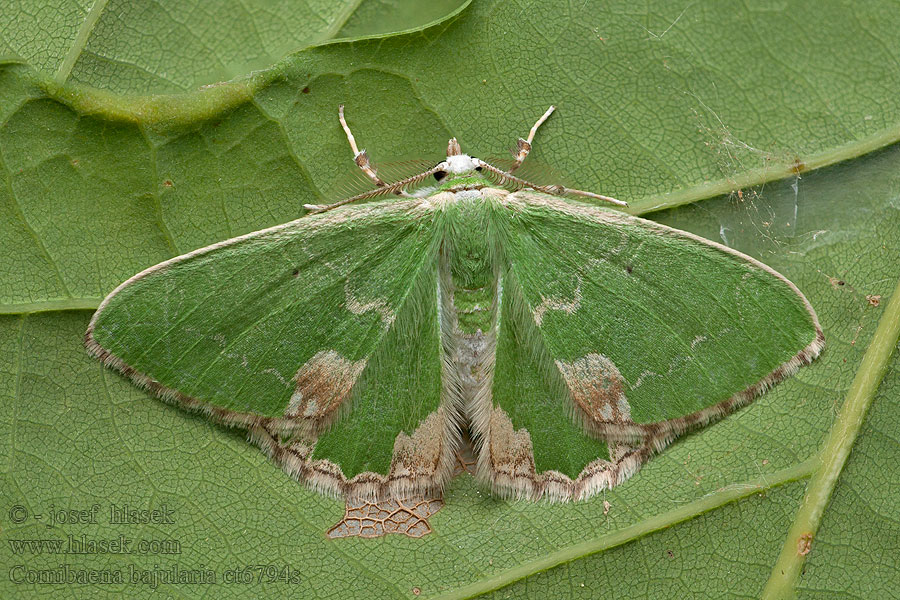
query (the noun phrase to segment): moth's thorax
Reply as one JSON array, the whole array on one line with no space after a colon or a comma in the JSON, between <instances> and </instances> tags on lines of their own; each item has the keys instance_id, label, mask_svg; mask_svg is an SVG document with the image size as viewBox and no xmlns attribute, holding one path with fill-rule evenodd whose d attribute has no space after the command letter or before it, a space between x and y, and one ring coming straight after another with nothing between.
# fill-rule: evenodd
<instances>
[{"instance_id":1,"label":"moth's thorax","mask_svg":"<svg viewBox=\"0 0 900 600\"><path fill-rule=\"evenodd\" d=\"M457 175L476 171L477 165L473 158L467 155L460 154L456 155L448 156L445 162L447 166L446 170L450 174Z\"/></svg>"},{"instance_id":2,"label":"moth's thorax","mask_svg":"<svg viewBox=\"0 0 900 600\"><path fill-rule=\"evenodd\" d=\"M477 174L476 173L452 177L448 177L439 188L443 191L456 192L461 192L467 190L480 190L492 186L491 182Z\"/></svg>"},{"instance_id":3,"label":"moth's thorax","mask_svg":"<svg viewBox=\"0 0 900 600\"><path fill-rule=\"evenodd\" d=\"M456 192L464 190L477 190L489 186L491 182L480 175L481 168L478 161L467 155L461 154L449 155L440 166L441 170L435 177L440 181L439 190L444 191Z\"/></svg>"}]
</instances>

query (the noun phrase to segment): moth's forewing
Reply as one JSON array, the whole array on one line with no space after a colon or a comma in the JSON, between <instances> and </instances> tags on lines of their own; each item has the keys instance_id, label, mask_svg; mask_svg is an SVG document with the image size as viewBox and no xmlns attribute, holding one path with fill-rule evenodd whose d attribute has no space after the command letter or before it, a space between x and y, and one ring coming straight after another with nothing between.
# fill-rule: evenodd
<instances>
[{"instance_id":1,"label":"moth's forewing","mask_svg":"<svg viewBox=\"0 0 900 600\"><path fill-rule=\"evenodd\" d=\"M370 478L366 471L388 474L386 483L391 492L400 493L438 490L450 476L459 435L457 409L444 392L440 332L437 307L436 264L433 253L429 253L429 260L423 264L416 280L399 307L395 321L368 358L368 363L353 399L351 406L330 429L321 433L312 455L312 460L325 459L341 466L345 477L358 476L360 482ZM377 493L377 484L368 489Z\"/></svg>"},{"instance_id":2,"label":"moth's forewing","mask_svg":"<svg viewBox=\"0 0 900 600\"><path fill-rule=\"evenodd\" d=\"M363 492L380 488L387 482L396 439L401 432L411 435L434 414L428 426L440 449L435 470L448 470L454 431L447 411L439 410L441 382L438 356L434 278L435 237L432 212L420 200L379 202L309 217L210 246L157 265L133 277L111 293L94 316L85 339L92 353L164 398L205 413L218 422L250 428L256 438L289 472L325 491L343 495L354 489L346 480L359 475ZM431 481L425 475L405 478L402 485L427 486ZM322 436L322 448L312 446Z\"/></svg>"},{"instance_id":3,"label":"moth's forewing","mask_svg":"<svg viewBox=\"0 0 900 600\"><path fill-rule=\"evenodd\" d=\"M476 432L482 439L481 471L501 494L580 498L617 483L634 471L652 450L659 450L678 435L737 409L817 356L825 341L814 312L799 290L783 276L754 259L708 240L645 220L525 191L503 197L504 211L494 211L505 273L500 339L493 385L494 405L510 418L512 430L527 429L530 443L518 442L523 449L530 444L536 469L527 474L522 467L531 458L516 452L501 460L485 455L494 439L510 439L502 425ZM567 419L585 435L610 442L614 456L598 457L590 445L569 440L573 433L554 425ZM544 390L522 393L524 371L542 374ZM554 471L543 478L541 469ZM591 461L606 458L606 465Z\"/></svg>"}]
</instances>

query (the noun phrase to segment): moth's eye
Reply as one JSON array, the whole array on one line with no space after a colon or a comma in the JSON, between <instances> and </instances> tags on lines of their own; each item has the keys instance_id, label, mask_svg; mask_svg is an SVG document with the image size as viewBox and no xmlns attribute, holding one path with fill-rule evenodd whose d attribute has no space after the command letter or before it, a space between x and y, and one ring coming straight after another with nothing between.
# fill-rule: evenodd
<instances>
[{"instance_id":1,"label":"moth's eye","mask_svg":"<svg viewBox=\"0 0 900 600\"><path fill-rule=\"evenodd\" d=\"M478 172L482 171L482 167L480 166L476 166L475 171L479 171Z\"/></svg>"},{"instance_id":2,"label":"moth's eye","mask_svg":"<svg viewBox=\"0 0 900 600\"><path fill-rule=\"evenodd\" d=\"M448 174L444 171L438 171L434 173L434 178L438 181L442 180Z\"/></svg>"}]
</instances>

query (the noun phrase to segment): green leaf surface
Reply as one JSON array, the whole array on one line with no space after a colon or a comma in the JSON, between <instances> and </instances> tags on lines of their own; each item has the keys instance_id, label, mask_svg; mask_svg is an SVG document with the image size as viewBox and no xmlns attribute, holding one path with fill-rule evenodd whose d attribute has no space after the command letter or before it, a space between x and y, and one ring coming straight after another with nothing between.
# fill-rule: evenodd
<instances>
[{"instance_id":1,"label":"green leaf surface","mask_svg":"<svg viewBox=\"0 0 900 600\"><path fill-rule=\"evenodd\" d=\"M201 0L136 3L125 0L103 0L68 2L52 1L46 2L13 2L0 13L0 52L22 58L61 84L69 81L127 94L152 94L181 92L243 75L251 71L269 67L291 52L332 39L369 36L416 28L441 19L458 8L462 0L443 0L425 3L408 1L388 2L381 0L312 0L296 1L228 0L209 3Z\"/></svg>"},{"instance_id":2,"label":"green leaf surface","mask_svg":"<svg viewBox=\"0 0 900 600\"><path fill-rule=\"evenodd\" d=\"M611 5L475 1L454 17L415 33L319 46L294 54L263 72L206 89L196 86L267 65L285 52L243 36L244 51L213 49L214 61L184 47L202 38L171 35L141 57L166 56L152 76L119 66L98 75L80 52L69 79L99 87L59 86L53 80L95 4L31 11L37 17L1 23L0 56L19 55L34 66L10 63L0 69L0 398L0 461L0 554L5 565L40 571L64 564L89 569L213 569L217 585L159 583L157 590L175 597L434 597L567 595L743 597L757 597L772 574L830 430L841 425L840 411L900 277L900 150L893 148L820 171L804 172L895 142L900 125L898 13L885 1L862 10L835 2L804 6L763 3ZM477 489L468 475L455 479L427 537L328 540L323 533L343 516L343 504L311 492L284 475L237 433L158 402L87 356L80 341L92 310L116 284L147 266L206 244L298 217L302 204L341 196L353 162L335 115L339 102L376 165L395 158L441 158L448 136L457 135L466 151L485 157L503 153L552 102L560 108L539 133L530 161L551 165L567 184L628 199L636 213L702 199L734 189L743 191L649 216L751 254L783 273L805 293L820 316L828 346L820 359L743 411L674 445L626 484L589 502L561 505L500 501ZM897 477L897 358L878 390L845 469L820 508L825 512L798 586L800 597L889 595L896 580L896 500L889 490ZM179 540L181 553L50 555L11 545L16 540L61 539ZM151 583L60 585L15 582L9 569L0 581L0 595L145 597L154 593ZM112 25L133 10L109 1L98 20L116 33L85 40L114 49L116 36L134 42L169 22ZM299 572L296 582L224 584L225 571L263 564ZM175 523L109 524L110 506L168 509ZM99 504L99 522L46 524L52 509L89 510ZM147 91L189 91L162 98L115 94Z\"/></svg>"},{"instance_id":3,"label":"green leaf surface","mask_svg":"<svg viewBox=\"0 0 900 600\"><path fill-rule=\"evenodd\" d=\"M432 0L426 3L414 0L365 0L358 5L335 36L336 39L359 38L409 30L429 25L440 21L452 15L467 3L466 0Z\"/></svg>"}]
</instances>

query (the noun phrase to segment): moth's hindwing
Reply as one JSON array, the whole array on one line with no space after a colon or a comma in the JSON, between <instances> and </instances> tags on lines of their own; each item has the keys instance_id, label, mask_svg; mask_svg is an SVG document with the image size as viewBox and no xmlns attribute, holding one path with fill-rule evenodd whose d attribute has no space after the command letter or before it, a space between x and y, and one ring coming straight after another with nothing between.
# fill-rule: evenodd
<instances>
[{"instance_id":1,"label":"moth's hindwing","mask_svg":"<svg viewBox=\"0 0 900 600\"><path fill-rule=\"evenodd\" d=\"M205 413L218 422L250 429L253 438L287 471L326 493L371 495L439 487L449 473L456 432L449 409L441 406L441 374L435 285L436 245L433 213L424 202L390 200L311 216L194 251L146 270L121 285L101 304L85 337L90 352L164 398Z\"/></svg>"},{"instance_id":2,"label":"moth's hindwing","mask_svg":"<svg viewBox=\"0 0 900 600\"><path fill-rule=\"evenodd\" d=\"M523 190L504 198L505 211L494 211L503 263L502 300L490 419L474 419L479 447L479 474L500 494L557 499L583 498L629 477L653 451L659 451L677 436L737 409L817 356L825 341L815 313L798 289L783 276L754 259L708 240L645 220Z\"/></svg>"}]
</instances>

